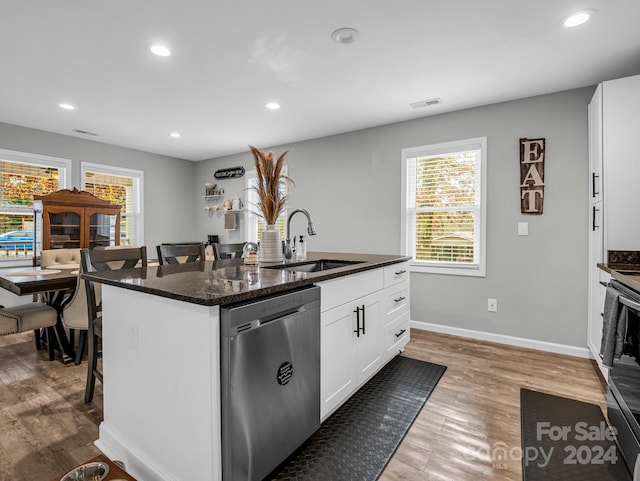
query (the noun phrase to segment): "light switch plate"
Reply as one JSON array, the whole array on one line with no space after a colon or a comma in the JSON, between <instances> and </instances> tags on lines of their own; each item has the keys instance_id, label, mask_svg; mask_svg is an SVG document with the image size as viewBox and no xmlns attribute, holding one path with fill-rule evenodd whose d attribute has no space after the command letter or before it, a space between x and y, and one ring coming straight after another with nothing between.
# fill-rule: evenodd
<instances>
[{"instance_id":1,"label":"light switch plate","mask_svg":"<svg viewBox=\"0 0 640 481\"><path fill-rule=\"evenodd\" d=\"M524 236L528 235L528 222L518 222L518 235L520 236Z\"/></svg>"}]
</instances>

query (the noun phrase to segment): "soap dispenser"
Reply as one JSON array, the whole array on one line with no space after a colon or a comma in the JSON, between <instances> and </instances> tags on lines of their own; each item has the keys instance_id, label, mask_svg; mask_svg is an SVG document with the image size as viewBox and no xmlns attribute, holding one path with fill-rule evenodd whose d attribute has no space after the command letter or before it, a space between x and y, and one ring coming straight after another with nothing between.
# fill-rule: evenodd
<instances>
[{"instance_id":1,"label":"soap dispenser","mask_svg":"<svg viewBox=\"0 0 640 481\"><path fill-rule=\"evenodd\" d=\"M299 238L299 242L297 247L296 248L296 261L302 261L306 260L306 244L303 239L305 237L301 235Z\"/></svg>"}]
</instances>

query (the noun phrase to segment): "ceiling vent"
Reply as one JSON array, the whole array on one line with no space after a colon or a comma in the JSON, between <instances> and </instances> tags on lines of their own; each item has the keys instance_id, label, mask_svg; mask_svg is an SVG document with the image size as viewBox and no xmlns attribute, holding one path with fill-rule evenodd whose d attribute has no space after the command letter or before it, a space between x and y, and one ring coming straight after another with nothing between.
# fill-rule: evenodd
<instances>
[{"instance_id":1,"label":"ceiling vent","mask_svg":"<svg viewBox=\"0 0 640 481\"><path fill-rule=\"evenodd\" d=\"M98 136L98 134L96 133L91 132L83 130L78 129L74 129L73 132L84 135L93 136Z\"/></svg>"},{"instance_id":2,"label":"ceiling vent","mask_svg":"<svg viewBox=\"0 0 640 481\"><path fill-rule=\"evenodd\" d=\"M421 101L408 104L414 109L422 108L439 104L442 102L440 98L434 98L432 99Z\"/></svg>"}]
</instances>

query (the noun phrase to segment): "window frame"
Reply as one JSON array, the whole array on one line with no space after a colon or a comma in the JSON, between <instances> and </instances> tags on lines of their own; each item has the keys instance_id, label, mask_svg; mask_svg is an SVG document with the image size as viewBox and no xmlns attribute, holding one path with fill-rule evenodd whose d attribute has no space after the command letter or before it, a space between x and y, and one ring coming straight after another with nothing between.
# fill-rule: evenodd
<instances>
[{"instance_id":1,"label":"window frame","mask_svg":"<svg viewBox=\"0 0 640 481\"><path fill-rule=\"evenodd\" d=\"M256 213L256 206L250 202L251 191L252 189L251 181L257 179L257 171L254 169L245 173L245 191L244 206L247 213L245 227L245 237L247 241L258 243L260 240L257 235L258 231L258 222L264 221L262 217ZM279 218L283 217L285 221L285 231L286 229L286 221L288 214L288 201ZM288 176L288 166L284 165L281 171L281 175ZM288 183L285 182L284 187L285 191L285 195L289 195ZM286 234L286 232L282 237L283 241Z\"/></svg>"},{"instance_id":2,"label":"window frame","mask_svg":"<svg viewBox=\"0 0 640 481\"><path fill-rule=\"evenodd\" d=\"M87 162L81 162L81 186L82 190L86 190L86 173L90 172L107 175L132 178L137 185L138 203L139 212L127 213L121 211L121 219L125 213L129 218L133 218L136 225L135 232L135 237L132 241L132 246L144 246L144 171Z\"/></svg>"},{"instance_id":3,"label":"window frame","mask_svg":"<svg viewBox=\"0 0 640 481\"><path fill-rule=\"evenodd\" d=\"M0 159L12 162L32 165L41 167L54 168L58 170L58 190L71 188L72 168L72 160L63 158L4 149L0 149ZM27 258L14 258L0 259L0 264L4 267L22 265L33 262L33 257L39 254L41 247L41 239L37 240L37 232L34 205L18 206L10 206L0 205L0 213L5 214L12 214L31 215L34 219L34 223L33 256Z\"/></svg>"},{"instance_id":4,"label":"window frame","mask_svg":"<svg viewBox=\"0 0 640 481\"><path fill-rule=\"evenodd\" d=\"M487 201L487 136L473 138L407 148L401 149L401 251L403 255L413 256L415 252L415 244L411 244L416 232L409 232L411 227L410 216L415 216L415 210L408 208L409 198L408 159L472 150L480 150L480 159L479 164L476 168L476 177L480 184L475 186L480 189L479 204L476 211L479 217L476 221L477 230L474 241L474 248L478 254L478 259L477 263L466 265L459 263L420 261L412 258L409 264L411 272L482 277L486 277L486 243Z\"/></svg>"}]
</instances>

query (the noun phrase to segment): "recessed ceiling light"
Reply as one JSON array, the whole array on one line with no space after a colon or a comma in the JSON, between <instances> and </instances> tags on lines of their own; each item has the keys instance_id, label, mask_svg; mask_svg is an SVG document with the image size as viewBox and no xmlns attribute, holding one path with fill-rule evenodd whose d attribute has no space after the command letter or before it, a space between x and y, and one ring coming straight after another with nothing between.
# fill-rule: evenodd
<instances>
[{"instance_id":1,"label":"recessed ceiling light","mask_svg":"<svg viewBox=\"0 0 640 481\"><path fill-rule=\"evenodd\" d=\"M59 103L58 105L61 109L68 110L75 110L76 108L76 107L70 104L66 103Z\"/></svg>"},{"instance_id":2,"label":"recessed ceiling light","mask_svg":"<svg viewBox=\"0 0 640 481\"><path fill-rule=\"evenodd\" d=\"M275 102L269 102L265 104L265 108L269 109L270 110L277 110L281 107L279 103Z\"/></svg>"},{"instance_id":3,"label":"recessed ceiling light","mask_svg":"<svg viewBox=\"0 0 640 481\"><path fill-rule=\"evenodd\" d=\"M173 132L169 133L169 136L173 138L180 138L181 136L181 134L177 132Z\"/></svg>"},{"instance_id":4,"label":"recessed ceiling light","mask_svg":"<svg viewBox=\"0 0 640 481\"><path fill-rule=\"evenodd\" d=\"M583 24L589 20L592 16L596 14L596 11L592 9L582 10L583 11L576 12L566 17L563 21L563 26L570 28L578 26Z\"/></svg>"},{"instance_id":5,"label":"recessed ceiling light","mask_svg":"<svg viewBox=\"0 0 640 481\"><path fill-rule=\"evenodd\" d=\"M352 28L346 27L344 28L340 28L331 33L331 37L335 43L346 44L352 43L357 40L359 36L359 32Z\"/></svg>"},{"instance_id":6,"label":"recessed ceiling light","mask_svg":"<svg viewBox=\"0 0 640 481\"><path fill-rule=\"evenodd\" d=\"M154 54L158 56L165 57L169 56L171 55L171 51L165 46L160 44L153 44L149 46L149 50Z\"/></svg>"}]
</instances>

